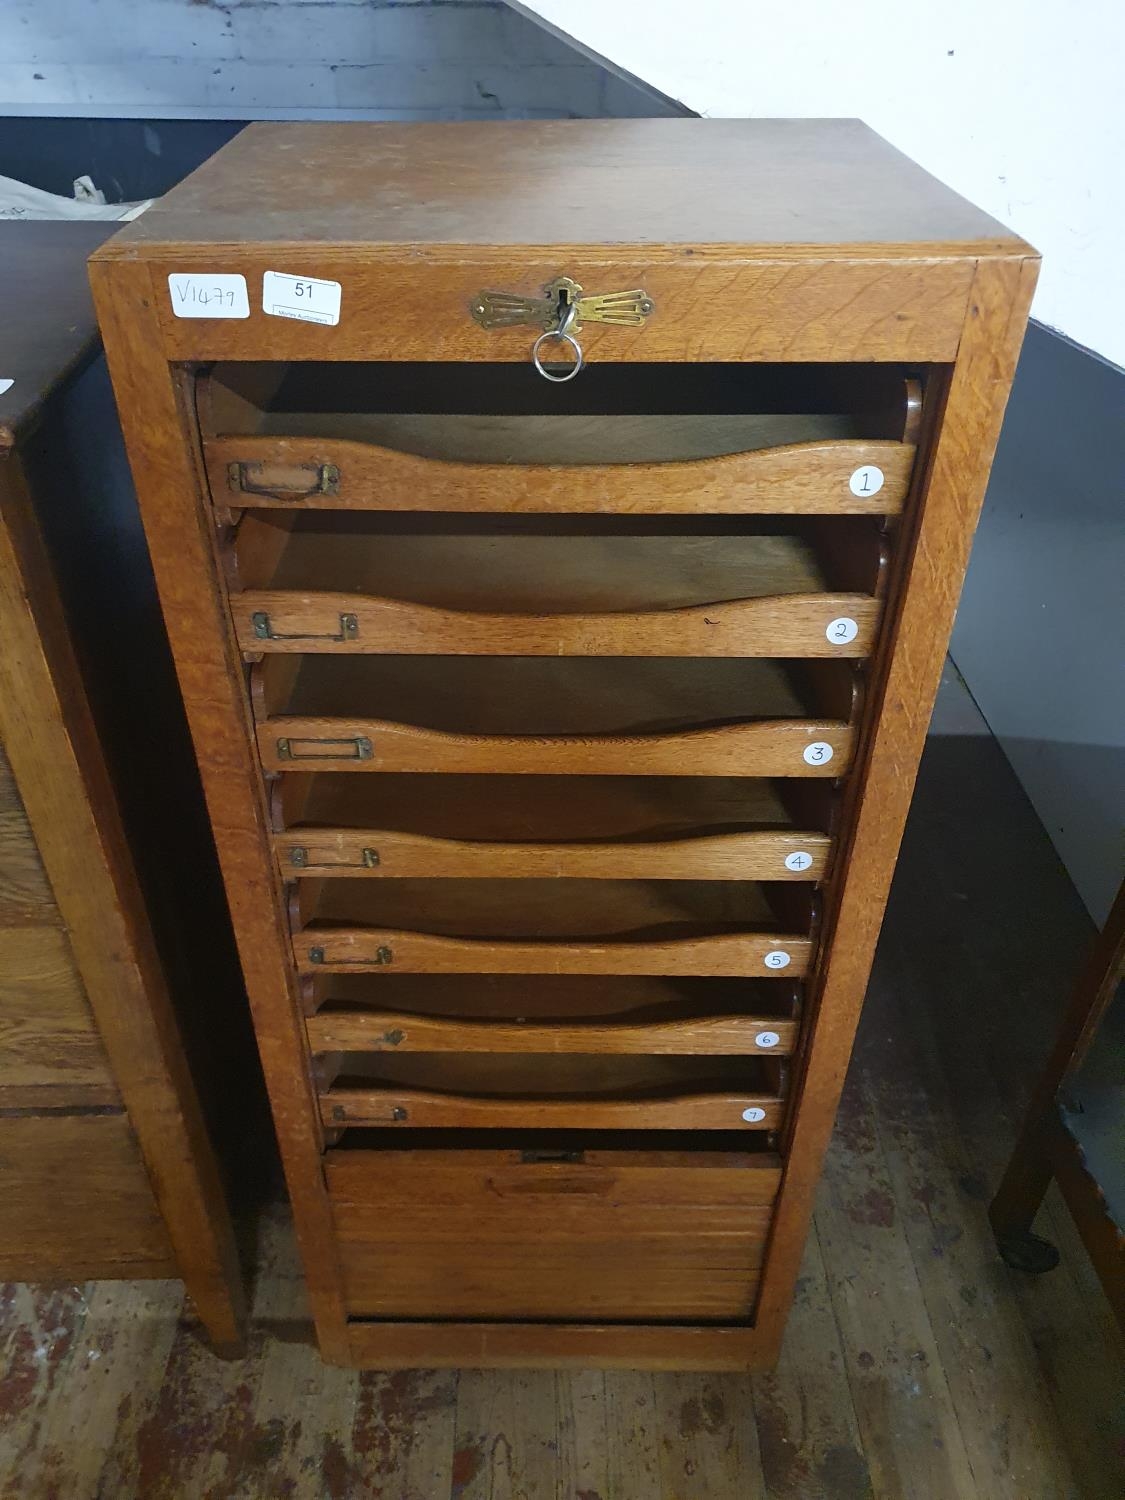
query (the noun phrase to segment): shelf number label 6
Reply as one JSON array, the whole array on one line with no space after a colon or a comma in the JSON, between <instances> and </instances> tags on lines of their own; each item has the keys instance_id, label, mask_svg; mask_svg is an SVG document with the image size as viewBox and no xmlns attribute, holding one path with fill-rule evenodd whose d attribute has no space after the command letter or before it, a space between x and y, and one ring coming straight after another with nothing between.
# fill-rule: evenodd
<instances>
[{"instance_id":1,"label":"shelf number label 6","mask_svg":"<svg viewBox=\"0 0 1125 1500\"><path fill-rule=\"evenodd\" d=\"M809 744L803 749L803 758L806 763L812 766L820 766L826 764L832 760L834 752L832 746L827 742L816 741Z\"/></svg>"},{"instance_id":2,"label":"shelf number label 6","mask_svg":"<svg viewBox=\"0 0 1125 1500\"><path fill-rule=\"evenodd\" d=\"M832 644L843 645L848 644L855 640L858 634L858 626L857 621L849 617L838 617L829 622L825 632L827 640Z\"/></svg>"},{"instance_id":3,"label":"shelf number label 6","mask_svg":"<svg viewBox=\"0 0 1125 1500\"><path fill-rule=\"evenodd\" d=\"M874 497L883 487L885 477L882 470L874 465L864 465L854 470L850 477L849 486L852 493L858 497L865 498Z\"/></svg>"},{"instance_id":4,"label":"shelf number label 6","mask_svg":"<svg viewBox=\"0 0 1125 1500\"><path fill-rule=\"evenodd\" d=\"M754 1124L762 1122L765 1118L765 1110L760 1107L748 1107L742 1110L742 1118L746 1123Z\"/></svg>"},{"instance_id":5,"label":"shelf number label 6","mask_svg":"<svg viewBox=\"0 0 1125 1500\"><path fill-rule=\"evenodd\" d=\"M811 853L801 850L792 852L785 857L784 866L790 872L798 873L808 870L813 862Z\"/></svg>"},{"instance_id":6,"label":"shelf number label 6","mask_svg":"<svg viewBox=\"0 0 1125 1500\"><path fill-rule=\"evenodd\" d=\"M764 963L767 968L774 970L784 969L790 964L791 960L790 954L783 950L772 950L764 956Z\"/></svg>"},{"instance_id":7,"label":"shelf number label 6","mask_svg":"<svg viewBox=\"0 0 1125 1500\"><path fill-rule=\"evenodd\" d=\"M755 1038L755 1044L760 1048L768 1050L776 1047L780 1041L780 1035L774 1031L765 1030L757 1034Z\"/></svg>"}]
</instances>

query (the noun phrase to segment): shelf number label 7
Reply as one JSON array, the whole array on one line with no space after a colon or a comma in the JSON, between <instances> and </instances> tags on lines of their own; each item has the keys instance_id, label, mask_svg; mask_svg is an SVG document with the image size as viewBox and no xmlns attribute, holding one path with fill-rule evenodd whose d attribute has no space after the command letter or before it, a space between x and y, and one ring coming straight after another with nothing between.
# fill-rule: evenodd
<instances>
[{"instance_id":1,"label":"shelf number label 7","mask_svg":"<svg viewBox=\"0 0 1125 1500\"><path fill-rule=\"evenodd\" d=\"M264 312L268 315L333 326L339 324L342 292L341 284L336 281L268 271L263 274L262 306Z\"/></svg>"}]
</instances>

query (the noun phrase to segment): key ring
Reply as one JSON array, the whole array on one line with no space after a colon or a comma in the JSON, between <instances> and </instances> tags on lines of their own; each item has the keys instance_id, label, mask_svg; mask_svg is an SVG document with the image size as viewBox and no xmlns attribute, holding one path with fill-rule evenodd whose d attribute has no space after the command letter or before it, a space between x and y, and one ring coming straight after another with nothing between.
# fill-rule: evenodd
<instances>
[{"instance_id":1,"label":"key ring","mask_svg":"<svg viewBox=\"0 0 1125 1500\"><path fill-rule=\"evenodd\" d=\"M532 346L531 357L534 367L543 378L553 383L564 383L575 378L584 366L584 356L580 345L575 337L568 332L577 315L577 308L573 302L568 305L557 329L550 329L539 335ZM561 374L550 373L541 359L540 349L547 340L553 340L568 344L574 352L574 363L568 370Z\"/></svg>"}]
</instances>

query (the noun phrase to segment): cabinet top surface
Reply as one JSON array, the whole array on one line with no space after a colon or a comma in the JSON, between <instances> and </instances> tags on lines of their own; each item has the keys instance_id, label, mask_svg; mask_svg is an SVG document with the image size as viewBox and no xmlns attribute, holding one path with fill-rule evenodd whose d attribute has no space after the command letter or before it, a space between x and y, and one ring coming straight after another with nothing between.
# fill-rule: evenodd
<instances>
[{"instance_id":1,"label":"cabinet top surface","mask_svg":"<svg viewBox=\"0 0 1125 1500\"><path fill-rule=\"evenodd\" d=\"M1020 254L1028 248L1011 231L936 180L857 120L710 120L678 118L448 123L254 123L99 252L99 258L128 257L172 245L330 244L392 250L396 247L732 246L747 254L775 255L787 248L887 247L898 255Z\"/></svg>"}]
</instances>

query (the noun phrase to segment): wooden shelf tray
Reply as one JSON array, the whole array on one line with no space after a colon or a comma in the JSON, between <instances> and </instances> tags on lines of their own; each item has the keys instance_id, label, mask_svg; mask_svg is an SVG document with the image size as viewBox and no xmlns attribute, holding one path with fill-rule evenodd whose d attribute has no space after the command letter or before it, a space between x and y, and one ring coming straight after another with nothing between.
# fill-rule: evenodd
<instances>
[{"instance_id":1,"label":"wooden shelf tray","mask_svg":"<svg viewBox=\"0 0 1125 1500\"><path fill-rule=\"evenodd\" d=\"M305 973L342 966L379 972L506 974L768 976L796 979L805 973L813 948L814 904L809 887L730 881L606 881L531 879L521 881L404 879L384 882L347 881L300 882L292 890L293 954Z\"/></svg>"},{"instance_id":2,"label":"wooden shelf tray","mask_svg":"<svg viewBox=\"0 0 1125 1500\"><path fill-rule=\"evenodd\" d=\"M335 973L306 979L307 1029L313 1053L369 1052L731 1054L789 1055L795 1049L799 1022L799 986L770 981L540 976L408 976Z\"/></svg>"},{"instance_id":3,"label":"wooden shelf tray","mask_svg":"<svg viewBox=\"0 0 1125 1500\"><path fill-rule=\"evenodd\" d=\"M323 1123L331 1129L366 1126L413 1128L644 1129L698 1130L775 1129L782 1123L783 1075L781 1062L759 1057L734 1060L687 1056L486 1054L454 1055L344 1053L322 1060L320 1102Z\"/></svg>"},{"instance_id":4,"label":"wooden shelf tray","mask_svg":"<svg viewBox=\"0 0 1125 1500\"><path fill-rule=\"evenodd\" d=\"M660 519L407 516L377 513L258 511L243 516L231 545L232 608L240 645L245 653L279 652L667 656L866 656L872 648L880 618L885 539L874 520L838 517L755 525L723 517L697 522Z\"/></svg>"},{"instance_id":5,"label":"wooden shelf tray","mask_svg":"<svg viewBox=\"0 0 1125 1500\"><path fill-rule=\"evenodd\" d=\"M689 369L674 397L666 372L639 365L589 371L581 393L553 391L548 412L528 409L527 383L501 366L454 366L430 375L410 392L415 410L406 405L409 377L384 367L345 365L220 367L201 382L199 400L211 493L219 505L432 511L847 513L888 514L902 509L914 460L912 411L903 377L857 373L851 387L815 365L793 374L728 366L706 367L694 382ZM852 486L852 475L870 465L881 471L877 487Z\"/></svg>"},{"instance_id":6,"label":"wooden shelf tray","mask_svg":"<svg viewBox=\"0 0 1125 1500\"><path fill-rule=\"evenodd\" d=\"M573 877L606 878L820 880L828 863L834 791L826 782L801 783L811 794L800 804L786 783L750 778L669 777L439 776L388 775L362 778L323 771L276 778L273 789L274 844L282 877Z\"/></svg>"},{"instance_id":7,"label":"wooden shelf tray","mask_svg":"<svg viewBox=\"0 0 1125 1500\"><path fill-rule=\"evenodd\" d=\"M261 763L269 771L323 769L363 771L697 775L836 776L848 770L858 712L858 678L846 662L782 663L774 660L487 657L330 656L269 656L251 670Z\"/></svg>"}]
</instances>

